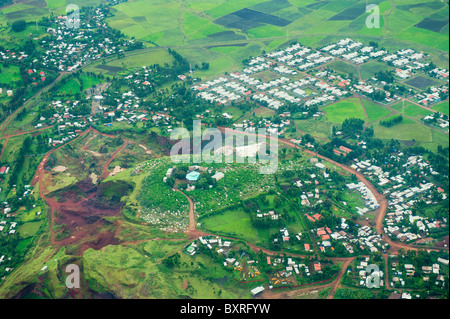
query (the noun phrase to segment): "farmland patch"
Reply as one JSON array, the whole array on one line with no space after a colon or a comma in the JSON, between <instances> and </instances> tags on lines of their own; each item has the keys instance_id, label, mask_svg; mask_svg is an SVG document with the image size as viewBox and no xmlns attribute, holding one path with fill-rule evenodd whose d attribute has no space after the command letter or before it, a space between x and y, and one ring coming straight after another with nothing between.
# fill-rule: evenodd
<instances>
[{"instance_id":1,"label":"farmland patch","mask_svg":"<svg viewBox=\"0 0 450 319\"><path fill-rule=\"evenodd\" d=\"M118 67L106 65L97 65L95 68L107 71L111 73L117 73L121 71L123 69L120 67Z\"/></svg>"},{"instance_id":2,"label":"farmland patch","mask_svg":"<svg viewBox=\"0 0 450 319\"><path fill-rule=\"evenodd\" d=\"M240 29L244 31L251 29L257 28L266 25L270 25L282 27L289 25L291 21L269 14L257 11L251 9L245 8L222 17L214 21L216 23L224 26L230 28Z\"/></svg>"},{"instance_id":3,"label":"farmland patch","mask_svg":"<svg viewBox=\"0 0 450 319\"><path fill-rule=\"evenodd\" d=\"M428 18L426 18L414 26L416 27L432 31L436 32L440 32L442 28L448 24L449 20L436 20Z\"/></svg>"},{"instance_id":4,"label":"farmland patch","mask_svg":"<svg viewBox=\"0 0 450 319\"><path fill-rule=\"evenodd\" d=\"M427 87L439 85L441 83L440 82L434 79L428 77L422 76L418 76L416 77L411 79L407 81L404 82L409 85L417 88L421 90L423 90L427 88Z\"/></svg>"},{"instance_id":5,"label":"farmland patch","mask_svg":"<svg viewBox=\"0 0 450 319\"><path fill-rule=\"evenodd\" d=\"M365 4L358 4L356 5L348 8L333 16L328 20L332 21L349 20L353 20L365 13Z\"/></svg>"}]
</instances>

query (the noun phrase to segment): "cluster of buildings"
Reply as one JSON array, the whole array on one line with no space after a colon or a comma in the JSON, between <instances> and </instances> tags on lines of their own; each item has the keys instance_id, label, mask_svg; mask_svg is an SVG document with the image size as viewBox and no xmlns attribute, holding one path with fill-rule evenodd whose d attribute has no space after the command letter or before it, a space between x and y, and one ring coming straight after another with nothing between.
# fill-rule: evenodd
<instances>
[{"instance_id":1,"label":"cluster of buildings","mask_svg":"<svg viewBox=\"0 0 450 319\"><path fill-rule=\"evenodd\" d=\"M187 246L183 251L188 255L193 256L201 252L202 249L209 250L221 260L223 267L239 273L239 277L243 280L253 280L261 278L261 271L258 260L254 260L248 252L244 251L229 240L224 239L219 236L202 236ZM269 285L269 289L279 286L297 284L297 278L312 278L313 273L322 273L322 265L320 261L314 261L307 264L296 258L272 256L265 256L267 265L271 269L268 273ZM251 290L251 295L256 296L265 290L264 285L260 285ZM261 279L257 281L265 281Z\"/></svg>"},{"instance_id":2,"label":"cluster of buildings","mask_svg":"<svg viewBox=\"0 0 450 319\"><path fill-rule=\"evenodd\" d=\"M364 201L364 207L360 208L361 207L356 207L357 213L360 215L366 214L366 213L374 210L378 208L379 204L377 200L371 191L364 183L360 182L356 183L350 183L346 184L347 188L350 190L355 190L359 192L361 194Z\"/></svg>"},{"instance_id":3,"label":"cluster of buildings","mask_svg":"<svg viewBox=\"0 0 450 319\"><path fill-rule=\"evenodd\" d=\"M232 242L227 240L223 240L220 236L203 236L192 242L189 246L187 246L185 250L188 254L192 256L196 254L199 250L199 246L203 246L213 251L213 247L218 249L214 249L218 255L223 255L225 259L223 263L225 267L230 266L239 266L239 262L237 262L235 258L227 258L228 254L232 248Z\"/></svg>"},{"instance_id":4,"label":"cluster of buildings","mask_svg":"<svg viewBox=\"0 0 450 319\"><path fill-rule=\"evenodd\" d=\"M441 94L447 95L448 97L448 86L444 85L445 86L437 87L430 87L429 92L422 92L418 94L414 97L418 102L419 103L425 106L429 106L437 103L441 101L442 99Z\"/></svg>"},{"instance_id":5,"label":"cluster of buildings","mask_svg":"<svg viewBox=\"0 0 450 319\"><path fill-rule=\"evenodd\" d=\"M37 129L53 125L56 129L52 137L49 138L48 143L51 147L56 147L66 143L76 137L87 128L87 124L81 115L74 115L73 109L81 102L79 101L68 101L64 102L60 101L53 101L50 105L54 110L53 115L47 118L41 115L34 127Z\"/></svg>"},{"instance_id":6,"label":"cluster of buildings","mask_svg":"<svg viewBox=\"0 0 450 319\"><path fill-rule=\"evenodd\" d=\"M113 35L112 30L105 21L106 14L103 8L97 7L89 19L71 19L67 16L59 16L52 18L51 22L52 26L46 29L48 36L40 40L36 39L39 43L41 54L32 61L28 55L23 52L0 51L0 61L18 64L25 64L26 68L32 65L41 68L53 70L60 72L73 72L89 62L96 60L121 52L129 46L134 44L135 40L119 40Z\"/></svg>"},{"instance_id":7,"label":"cluster of buildings","mask_svg":"<svg viewBox=\"0 0 450 319\"><path fill-rule=\"evenodd\" d=\"M14 234L16 231L17 222L13 222L11 221L8 223L7 221L3 220L1 221L0 222L0 233L1 233L5 230L10 235Z\"/></svg>"},{"instance_id":8,"label":"cluster of buildings","mask_svg":"<svg viewBox=\"0 0 450 319\"><path fill-rule=\"evenodd\" d=\"M199 181L202 172L207 172L210 174L212 173L212 169L209 169L206 167L196 165L192 165L188 167L188 171L186 173L185 178L188 182L189 183L194 184ZM166 172L165 176L163 178L163 182L166 183L168 178L172 177L172 176L177 169L176 165L173 167L168 169ZM225 173L218 171L213 175L210 177L216 181L216 182L220 180L225 177ZM195 185L188 185L188 191L192 191L195 190ZM209 186L212 187L212 185Z\"/></svg>"},{"instance_id":9,"label":"cluster of buildings","mask_svg":"<svg viewBox=\"0 0 450 319\"><path fill-rule=\"evenodd\" d=\"M438 112L435 113L430 115L425 116L422 120L425 124L436 126L448 132L449 125L449 121L448 116L445 115Z\"/></svg>"},{"instance_id":10,"label":"cluster of buildings","mask_svg":"<svg viewBox=\"0 0 450 319\"><path fill-rule=\"evenodd\" d=\"M18 228L18 222L14 221L14 215L8 202L3 202L0 211L0 236L16 236ZM0 249L0 269L4 268L0 273L4 276L0 277L0 281L5 279L6 277L14 268L7 265L15 262L14 256L9 256L5 254L5 250L1 251ZM30 192L30 188L32 188L28 185L26 185L27 190L24 194L26 197ZM41 211L36 212L36 216L41 216ZM33 209L37 207L33 204Z\"/></svg>"},{"instance_id":11,"label":"cluster of buildings","mask_svg":"<svg viewBox=\"0 0 450 319\"><path fill-rule=\"evenodd\" d=\"M379 288L384 286L384 280L383 278L384 272L380 270L375 270L370 273L367 272L369 264L369 257L362 257L361 261L357 259L358 263L355 260L356 267L355 271L359 280L358 285L361 287L367 287L368 282L369 283L374 284L379 284ZM349 269L348 268L347 272L348 276L353 271ZM374 278L376 278L376 282L374 282Z\"/></svg>"},{"instance_id":12,"label":"cluster of buildings","mask_svg":"<svg viewBox=\"0 0 450 319\"><path fill-rule=\"evenodd\" d=\"M280 215L276 213L274 212L276 211L270 211L266 213L261 213L258 209L256 216L257 218L261 218L268 217L273 220L278 220Z\"/></svg>"},{"instance_id":13,"label":"cluster of buildings","mask_svg":"<svg viewBox=\"0 0 450 319\"><path fill-rule=\"evenodd\" d=\"M327 72L318 72L315 77L311 77L305 72L338 58L352 64L361 64L371 60L378 60L387 63L395 68L395 74L402 80L409 78L412 74L427 67L430 63L420 62L428 55L408 48L390 54L385 50L346 38L316 50L298 44L292 44L288 48L274 51L252 59L248 63L248 67L241 72L236 72L192 87L193 90L198 91L197 96L212 103L225 104L241 100L249 96L258 103L273 109L278 109L286 103L297 105L308 108L314 105L320 105L327 104L348 96L354 92L371 97L372 93L383 90L361 81L351 84L349 79L338 79L333 75L327 77L326 81L319 78L324 76ZM269 71L280 76L267 82L263 82L257 77L258 72ZM437 77L448 78L448 71L438 68L432 71ZM232 79L235 91L227 91L222 85ZM395 95L387 94L385 102L390 103L400 99ZM315 94L306 93L304 87L310 87ZM213 89L217 84L219 88ZM240 85L234 83L239 81Z\"/></svg>"},{"instance_id":14,"label":"cluster of buildings","mask_svg":"<svg viewBox=\"0 0 450 319\"><path fill-rule=\"evenodd\" d=\"M59 16L54 18L53 23L53 27L47 29L47 34L50 35L50 39L40 41L40 45L44 51L40 62L44 68L55 68L61 72L66 71L71 72L78 69L87 63L96 60L121 52L132 40L128 41L116 40L107 24L105 22L106 15L102 8L95 8L95 14L90 16L90 19L80 19L76 21L68 21L68 16ZM79 28L72 28L74 23L79 23Z\"/></svg>"},{"instance_id":15,"label":"cluster of buildings","mask_svg":"<svg viewBox=\"0 0 450 319\"><path fill-rule=\"evenodd\" d=\"M333 251L335 250L334 245L335 242L340 242L351 255L358 249L362 251L367 250L371 252L384 251L388 248L388 244L382 240L381 235L376 234L370 226L361 226L357 223L358 229L357 234L351 234L349 231L349 226L346 222L346 218L342 218L340 224L336 226L336 229L331 229L326 226L315 228L311 228L311 233L316 235L319 240L318 245L322 252L327 252L327 250ZM321 218L315 215L311 216L314 220L318 220Z\"/></svg>"},{"instance_id":16,"label":"cluster of buildings","mask_svg":"<svg viewBox=\"0 0 450 319\"><path fill-rule=\"evenodd\" d=\"M344 60L351 62L355 64L361 64L370 60L371 59L377 59L388 53L384 50L379 50L372 46L367 46L363 45L363 43L355 41L349 38L346 38L330 44L320 49L321 51L329 54L334 57L339 57Z\"/></svg>"},{"instance_id":17,"label":"cluster of buildings","mask_svg":"<svg viewBox=\"0 0 450 319\"><path fill-rule=\"evenodd\" d=\"M430 75L439 79L446 80L448 81L449 77L449 71L445 69L441 68L435 68L429 71L429 75Z\"/></svg>"},{"instance_id":18,"label":"cluster of buildings","mask_svg":"<svg viewBox=\"0 0 450 319\"><path fill-rule=\"evenodd\" d=\"M435 280L434 284L439 287L446 287L446 274L443 268L448 268L449 263L448 259L438 257L436 262L429 264L423 265L420 267L411 263L400 263L396 261L391 262L391 270L392 274L390 283L391 287L396 287L400 288L408 286L405 281L408 278L413 278L417 271L422 274L421 279L426 282L431 280L431 275L435 275L436 280ZM404 296L404 299L411 299L411 294ZM448 276L447 278L447 284L448 282Z\"/></svg>"},{"instance_id":19,"label":"cluster of buildings","mask_svg":"<svg viewBox=\"0 0 450 319\"><path fill-rule=\"evenodd\" d=\"M407 49L402 49L381 58L381 61L385 62L399 68L403 67L410 70L422 68L429 64L425 64L417 63L417 61L424 59L427 55L423 52L418 52L409 48L405 48Z\"/></svg>"},{"instance_id":20,"label":"cluster of buildings","mask_svg":"<svg viewBox=\"0 0 450 319\"><path fill-rule=\"evenodd\" d=\"M256 130L262 128L266 129L267 134L275 134L280 135L285 133L286 129L292 125L291 120L286 118L290 117L290 112L286 112L279 115L283 119L279 123L275 123L270 119L266 118L261 120L243 120L241 124L234 123L233 126L238 129L241 129L246 132L256 132Z\"/></svg>"},{"instance_id":21,"label":"cluster of buildings","mask_svg":"<svg viewBox=\"0 0 450 319\"><path fill-rule=\"evenodd\" d=\"M284 74L290 74L294 75L298 72L289 68L293 67L302 72L307 70L318 66L333 60L333 57L329 56L325 56L320 52L314 50L308 47L300 45L301 44L297 43L291 45L285 49L276 50L276 51L266 54L266 57L270 59L280 68L280 64ZM279 72L279 70L274 70Z\"/></svg>"},{"instance_id":22,"label":"cluster of buildings","mask_svg":"<svg viewBox=\"0 0 450 319\"><path fill-rule=\"evenodd\" d=\"M235 101L240 100L250 93L248 88L238 83L233 81L229 81L229 78L222 77L215 80L211 81L192 87L193 90L200 91L197 95L200 98L211 103L215 103L219 105L227 104Z\"/></svg>"},{"instance_id":23,"label":"cluster of buildings","mask_svg":"<svg viewBox=\"0 0 450 319\"><path fill-rule=\"evenodd\" d=\"M7 97L12 97L13 95L13 90L7 89L9 90L5 90L2 88L0 88L0 96L4 94L6 94Z\"/></svg>"},{"instance_id":24,"label":"cluster of buildings","mask_svg":"<svg viewBox=\"0 0 450 319\"><path fill-rule=\"evenodd\" d=\"M438 203L433 195L438 194L439 199L444 201L447 197L443 189L428 181L423 178L413 185L407 182L411 176L411 169L418 169L423 176L429 176L438 174L428 162L421 156L407 156L401 152L396 155L392 155L392 161L403 163L401 166L404 172L393 176L388 172L384 172L381 167L373 164L371 160L360 161L352 165L353 168L361 172L381 188L388 199L388 211L385 218L385 224L384 231L389 236L403 242L410 242L418 240L427 235L430 230L449 226L445 218L440 220L427 218L422 216L417 216L412 214L412 209L417 202L422 201L429 206ZM415 224L417 229L411 228Z\"/></svg>"},{"instance_id":25,"label":"cluster of buildings","mask_svg":"<svg viewBox=\"0 0 450 319\"><path fill-rule=\"evenodd\" d=\"M320 105L328 103L345 96L350 93L342 88L325 83L317 78L304 74L300 75L298 71L303 72L333 60L332 56L325 56L320 52L312 50L297 43L292 45L285 49L272 52L260 57L252 58L248 63L248 67L239 72L235 72L204 83L195 85L191 89L197 92L198 97L212 103L225 104L241 100L248 97L260 104L276 110L286 104L298 105L307 108L313 105ZM261 81L255 74L268 70L277 77L266 82ZM313 91L317 90L321 93L314 93L314 97L303 89L309 86Z\"/></svg>"},{"instance_id":26,"label":"cluster of buildings","mask_svg":"<svg viewBox=\"0 0 450 319\"><path fill-rule=\"evenodd\" d=\"M277 271L273 273L269 276L269 280L270 284L269 288L273 288L274 286L289 285L295 284L296 282L294 274L300 277L310 277L312 273L316 272L321 273L322 271L322 266L320 262L313 262L312 265L307 265L294 259L289 257L287 258L275 257L267 256L267 265L277 269ZM285 265L285 266L280 269L280 265Z\"/></svg>"}]
</instances>

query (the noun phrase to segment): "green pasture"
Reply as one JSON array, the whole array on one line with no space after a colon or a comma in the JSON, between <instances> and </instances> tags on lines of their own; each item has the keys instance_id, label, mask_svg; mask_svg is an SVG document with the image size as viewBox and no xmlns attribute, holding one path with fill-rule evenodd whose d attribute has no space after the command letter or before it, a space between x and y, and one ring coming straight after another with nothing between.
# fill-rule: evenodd
<instances>
[{"instance_id":1,"label":"green pasture","mask_svg":"<svg viewBox=\"0 0 450 319\"><path fill-rule=\"evenodd\" d=\"M323 108L323 110L326 114L328 121L335 123L342 123L345 119L350 118L357 118L366 121L366 117L365 115L363 106L359 100L355 98L349 98L330 105Z\"/></svg>"},{"instance_id":2,"label":"green pasture","mask_svg":"<svg viewBox=\"0 0 450 319\"><path fill-rule=\"evenodd\" d=\"M378 121L379 120L391 114L391 111L383 106L380 105L370 100L365 99L361 100L363 101L364 107L367 113L369 121L369 123Z\"/></svg>"},{"instance_id":3,"label":"green pasture","mask_svg":"<svg viewBox=\"0 0 450 319\"><path fill-rule=\"evenodd\" d=\"M446 101L439 103L433 106L432 108L437 111L443 114L449 115L449 101Z\"/></svg>"}]
</instances>

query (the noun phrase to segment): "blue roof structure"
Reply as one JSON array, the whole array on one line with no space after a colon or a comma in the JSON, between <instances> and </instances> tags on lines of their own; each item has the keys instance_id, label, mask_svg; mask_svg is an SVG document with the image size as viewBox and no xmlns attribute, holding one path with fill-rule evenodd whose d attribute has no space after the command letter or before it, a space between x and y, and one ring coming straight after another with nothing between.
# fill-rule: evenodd
<instances>
[{"instance_id":1,"label":"blue roof structure","mask_svg":"<svg viewBox=\"0 0 450 319\"><path fill-rule=\"evenodd\" d=\"M200 177L200 173L195 171L193 171L189 173L186 176L186 178L187 180L192 182L193 181L198 181L199 177Z\"/></svg>"}]
</instances>

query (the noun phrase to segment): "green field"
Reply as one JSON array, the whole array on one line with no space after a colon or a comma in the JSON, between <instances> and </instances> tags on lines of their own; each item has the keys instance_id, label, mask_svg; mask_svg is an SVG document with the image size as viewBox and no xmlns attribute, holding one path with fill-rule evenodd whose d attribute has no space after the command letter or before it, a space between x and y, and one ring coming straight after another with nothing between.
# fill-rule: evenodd
<instances>
[{"instance_id":1,"label":"green field","mask_svg":"<svg viewBox=\"0 0 450 319\"><path fill-rule=\"evenodd\" d=\"M367 80L373 77L374 77L375 73L380 71L384 72L392 70L386 63L379 62L375 61L371 61L360 66L359 68L361 75L361 79L363 80Z\"/></svg>"},{"instance_id":2,"label":"green field","mask_svg":"<svg viewBox=\"0 0 450 319\"><path fill-rule=\"evenodd\" d=\"M37 222L30 222L26 223L21 226L20 226L19 230L18 230L21 237L22 238L26 238L34 236L37 233L41 226L43 222L44 221L39 221Z\"/></svg>"},{"instance_id":3,"label":"green field","mask_svg":"<svg viewBox=\"0 0 450 319\"><path fill-rule=\"evenodd\" d=\"M17 66L13 65L9 65L5 68L5 64L0 63L0 88L2 84L6 84L10 85L15 83L16 82L22 83L21 77L20 74L20 68ZM3 87L3 92L2 94L6 95L6 91Z\"/></svg>"},{"instance_id":4,"label":"green field","mask_svg":"<svg viewBox=\"0 0 450 319\"><path fill-rule=\"evenodd\" d=\"M250 220L250 215L240 208L238 209L231 209L219 214L212 215L199 220L202 229L215 233L220 233L229 235L237 238L241 238L253 243L262 242L267 242L269 238L269 229L262 230L258 230L253 227Z\"/></svg>"},{"instance_id":5,"label":"green field","mask_svg":"<svg viewBox=\"0 0 450 319\"><path fill-rule=\"evenodd\" d=\"M408 116L412 117L419 120L428 115L432 114L433 112L426 110L416 105L412 104L413 105L408 105L408 106L404 108L404 114Z\"/></svg>"},{"instance_id":6,"label":"green field","mask_svg":"<svg viewBox=\"0 0 450 319\"><path fill-rule=\"evenodd\" d=\"M429 111L414 104L410 103L405 103L401 102L391 106L391 108L405 115L415 119L420 120L424 117L433 113L432 111Z\"/></svg>"},{"instance_id":7,"label":"green field","mask_svg":"<svg viewBox=\"0 0 450 319\"><path fill-rule=\"evenodd\" d=\"M448 52L449 48L448 47L448 43L449 39L448 34L440 34L432 31L414 27L412 27L402 32L398 35L396 37L401 40L407 40L414 43L418 43L423 44L429 47L435 48L440 50Z\"/></svg>"},{"instance_id":8,"label":"green field","mask_svg":"<svg viewBox=\"0 0 450 319\"><path fill-rule=\"evenodd\" d=\"M270 26L264 26L252 29L247 32L257 38L265 38L280 37L284 37L286 36L286 32L278 27L276 26L272 26L268 25Z\"/></svg>"},{"instance_id":9,"label":"green field","mask_svg":"<svg viewBox=\"0 0 450 319\"><path fill-rule=\"evenodd\" d=\"M391 114L390 110L370 100L364 99L363 98L363 103L369 119L369 123L378 121L379 120Z\"/></svg>"},{"instance_id":10,"label":"green field","mask_svg":"<svg viewBox=\"0 0 450 319\"><path fill-rule=\"evenodd\" d=\"M433 106L433 109L438 111L439 112L443 114L449 115L449 103L447 100L446 102L442 102Z\"/></svg>"},{"instance_id":11,"label":"green field","mask_svg":"<svg viewBox=\"0 0 450 319\"><path fill-rule=\"evenodd\" d=\"M347 99L325 107L323 110L326 114L328 121L334 123L342 123L345 119L350 118L357 118L366 121L366 117L364 112L364 108L359 99L353 98Z\"/></svg>"},{"instance_id":12,"label":"green field","mask_svg":"<svg viewBox=\"0 0 450 319\"><path fill-rule=\"evenodd\" d=\"M303 132L308 133L313 136L315 137L324 138L328 138L332 132L332 126L333 126L331 122L329 122L321 120L295 120L294 122L297 129Z\"/></svg>"},{"instance_id":13,"label":"green field","mask_svg":"<svg viewBox=\"0 0 450 319\"><path fill-rule=\"evenodd\" d=\"M73 95L81 92L80 87L80 83L75 79L70 79L70 80L65 83L65 84L61 86L57 92L57 94L69 95Z\"/></svg>"},{"instance_id":14,"label":"green field","mask_svg":"<svg viewBox=\"0 0 450 319\"><path fill-rule=\"evenodd\" d=\"M380 139L389 140L394 137L399 140L409 141L428 142L433 142L431 129L419 123L417 123L409 119L404 118L402 122L389 128L382 126L378 124L374 125L374 129L375 137Z\"/></svg>"},{"instance_id":15,"label":"green field","mask_svg":"<svg viewBox=\"0 0 450 319\"><path fill-rule=\"evenodd\" d=\"M350 64L342 61L336 61L329 64L328 63L328 67L332 69L336 72L340 74L350 75L351 74L357 77L358 75L358 73L357 68Z\"/></svg>"},{"instance_id":16,"label":"green field","mask_svg":"<svg viewBox=\"0 0 450 319\"><path fill-rule=\"evenodd\" d=\"M149 48L131 52L133 53L125 53L125 58L115 59L117 58L107 59L105 63L98 61L92 63L85 67L85 71L97 73L101 73L112 76L119 74L123 74L128 73L130 69L139 68L143 66L150 66L154 64L164 65L166 63L170 64L173 63L173 57L169 54L167 49L157 48ZM88 88L88 84L84 84L84 88Z\"/></svg>"},{"instance_id":17,"label":"green field","mask_svg":"<svg viewBox=\"0 0 450 319\"><path fill-rule=\"evenodd\" d=\"M420 145L434 152L437 152L438 148L438 146L442 146L444 148L448 148L449 146L449 139L448 135L443 134L443 133L436 130L432 130L432 141L428 143L418 143L418 145Z\"/></svg>"}]
</instances>

